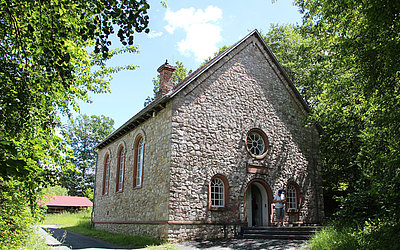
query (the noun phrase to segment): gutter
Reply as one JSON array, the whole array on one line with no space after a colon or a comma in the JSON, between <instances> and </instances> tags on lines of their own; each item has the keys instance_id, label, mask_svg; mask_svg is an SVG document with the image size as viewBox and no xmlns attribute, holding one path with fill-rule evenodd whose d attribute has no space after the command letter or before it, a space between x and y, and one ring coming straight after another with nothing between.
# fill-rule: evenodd
<instances>
[{"instance_id":1,"label":"gutter","mask_svg":"<svg viewBox=\"0 0 400 250\"><path fill-rule=\"evenodd\" d=\"M109 135L102 141L95 146L94 149L99 149L103 148L110 143L114 141L127 133L151 117L152 117L154 112L156 113L165 108L165 104L170 98L170 94L167 94L154 101L140 111L121 126Z\"/></svg>"}]
</instances>

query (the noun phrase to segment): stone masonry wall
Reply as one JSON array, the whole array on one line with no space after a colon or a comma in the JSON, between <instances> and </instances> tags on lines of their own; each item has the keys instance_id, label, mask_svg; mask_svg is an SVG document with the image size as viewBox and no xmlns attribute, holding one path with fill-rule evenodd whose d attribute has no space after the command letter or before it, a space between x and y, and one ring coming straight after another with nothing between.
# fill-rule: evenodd
<instances>
[{"instance_id":1,"label":"stone masonry wall","mask_svg":"<svg viewBox=\"0 0 400 250\"><path fill-rule=\"evenodd\" d=\"M98 157L96 175L96 185L94 205L94 220L96 228L103 229L114 232L118 232L153 236L157 238L167 238L168 227L166 223L168 219L168 211L169 189L170 178L169 173L170 157L171 109L171 105L167 105L167 107L159 112L155 117L150 118L136 128L98 152ZM134 146L136 135L143 134L145 143L143 175L143 182L141 188L133 188ZM117 150L121 144L125 145L126 149L125 167L123 192L116 192ZM102 195L104 163L107 151L111 156L111 161L109 191L109 195ZM153 225L160 222L160 225Z\"/></svg>"},{"instance_id":2,"label":"stone masonry wall","mask_svg":"<svg viewBox=\"0 0 400 250\"><path fill-rule=\"evenodd\" d=\"M220 61L189 85L173 99L172 113L170 198L168 220L199 224L203 222L212 223L245 223L244 198L246 185L255 178L264 179L275 194L277 189L285 187L290 180L300 185L301 204L300 219L308 223L316 223L321 221L323 216L322 193L318 167L319 151L318 131L313 127L305 127L306 112L259 41L252 37L233 50ZM211 179L216 174L224 175L229 183L229 207L223 211L209 211L208 206L208 186ZM249 155L244 144L247 132L253 128L258 128L265 132L269 141L269 153L263 160L256 160ZM256 174L248 173L247 168L248 163L263 165L268 169L268 174ZM196 238L196 235L182 236L170 226L169 239ZM212 227L198 226L200 235Z\"/></svg>"}]
</instances>

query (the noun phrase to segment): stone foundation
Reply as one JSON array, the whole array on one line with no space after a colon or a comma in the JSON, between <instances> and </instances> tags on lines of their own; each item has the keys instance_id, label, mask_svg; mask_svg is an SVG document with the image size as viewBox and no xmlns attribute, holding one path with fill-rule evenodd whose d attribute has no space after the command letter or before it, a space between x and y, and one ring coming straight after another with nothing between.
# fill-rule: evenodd
<instances>
[{"instance_id":1,"label":"stone foundation","mask_svg":"<svg viewBox=\"0 0 400 250\"><path fill-rule=\"evenodd\" d=\"M240 225L224 225L202 224L169 224L165 223L159 224L139 224L117 223L95 223L95 229L104 230L114 233L121 233L125 234L149 236L158 239L167 240L170 242L179 242L187 240L209 239L232 238L240 231Z\"/></svg>"},{"instance_id":2,"label":"stone foundation","mask_svg":"<svg viewBox=\"0 0 400 250\"><path fill-rule=\"evenodd\" d=\"M95 229L103 230L114 233L120 233L134 235L139 235L152 237L157 239L161 239L165 240L168 239L168 224L135 224L115 223L95 223Z\"/></svg>"}]
</instances>

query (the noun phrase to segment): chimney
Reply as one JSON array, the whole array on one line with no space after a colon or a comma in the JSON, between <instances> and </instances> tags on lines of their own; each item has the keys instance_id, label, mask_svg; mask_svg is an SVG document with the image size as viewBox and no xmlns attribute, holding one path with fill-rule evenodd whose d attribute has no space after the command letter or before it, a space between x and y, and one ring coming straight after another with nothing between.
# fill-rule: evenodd
<instances>
[{"instance_id":1,"label":"chimney","mask_svg":"<svg viewBox=\"0 0 400 250\"><path fill-rule=\"evenodd\" d=\"M159 98L163 96L172 90L173 86L173 72L174 72L176 68L168 64L168 63L167 59L166 62L157 69L160 75L159 84L159 89L156 95L156 98Z\"/></svg>"}]
</instances>

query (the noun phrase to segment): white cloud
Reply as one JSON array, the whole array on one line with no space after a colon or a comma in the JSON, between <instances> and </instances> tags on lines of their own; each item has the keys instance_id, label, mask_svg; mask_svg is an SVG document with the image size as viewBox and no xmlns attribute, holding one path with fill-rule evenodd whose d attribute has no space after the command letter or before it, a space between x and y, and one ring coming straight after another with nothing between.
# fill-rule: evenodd
<instances>
[{"instance_id":1,"label":"white cloud","mask_svg":"<svg viewBox=\"0 0 400 250\"><path fill-rule=\"evenodd\" d=\"M162 36L163 34L164 33L160 31L160 32L153 31L149 31L151 32L146 35L150 38L150 39Z\"/></svg>"},{"instance_id":2,"label":"white cloud","mask_svg":"<svg viewBox=\"0 0 400 250\"><path fill-rule=\"evenodd\" d=\"M189 55L193 53L197 61L200 62L212 55L218 50L216 44L221 41L221 29L218 22L222 17L222 11L220 8L213 6L208 6L205 10L199 9L194 9L193 7L185 9L183 8L175 12L167 9L164 19L169 23L164 27L168 33L173 34L176 29L182 28L186 33L186 38L177 43L180 52L185 55Z\"/></svg>"}]
</instances>

